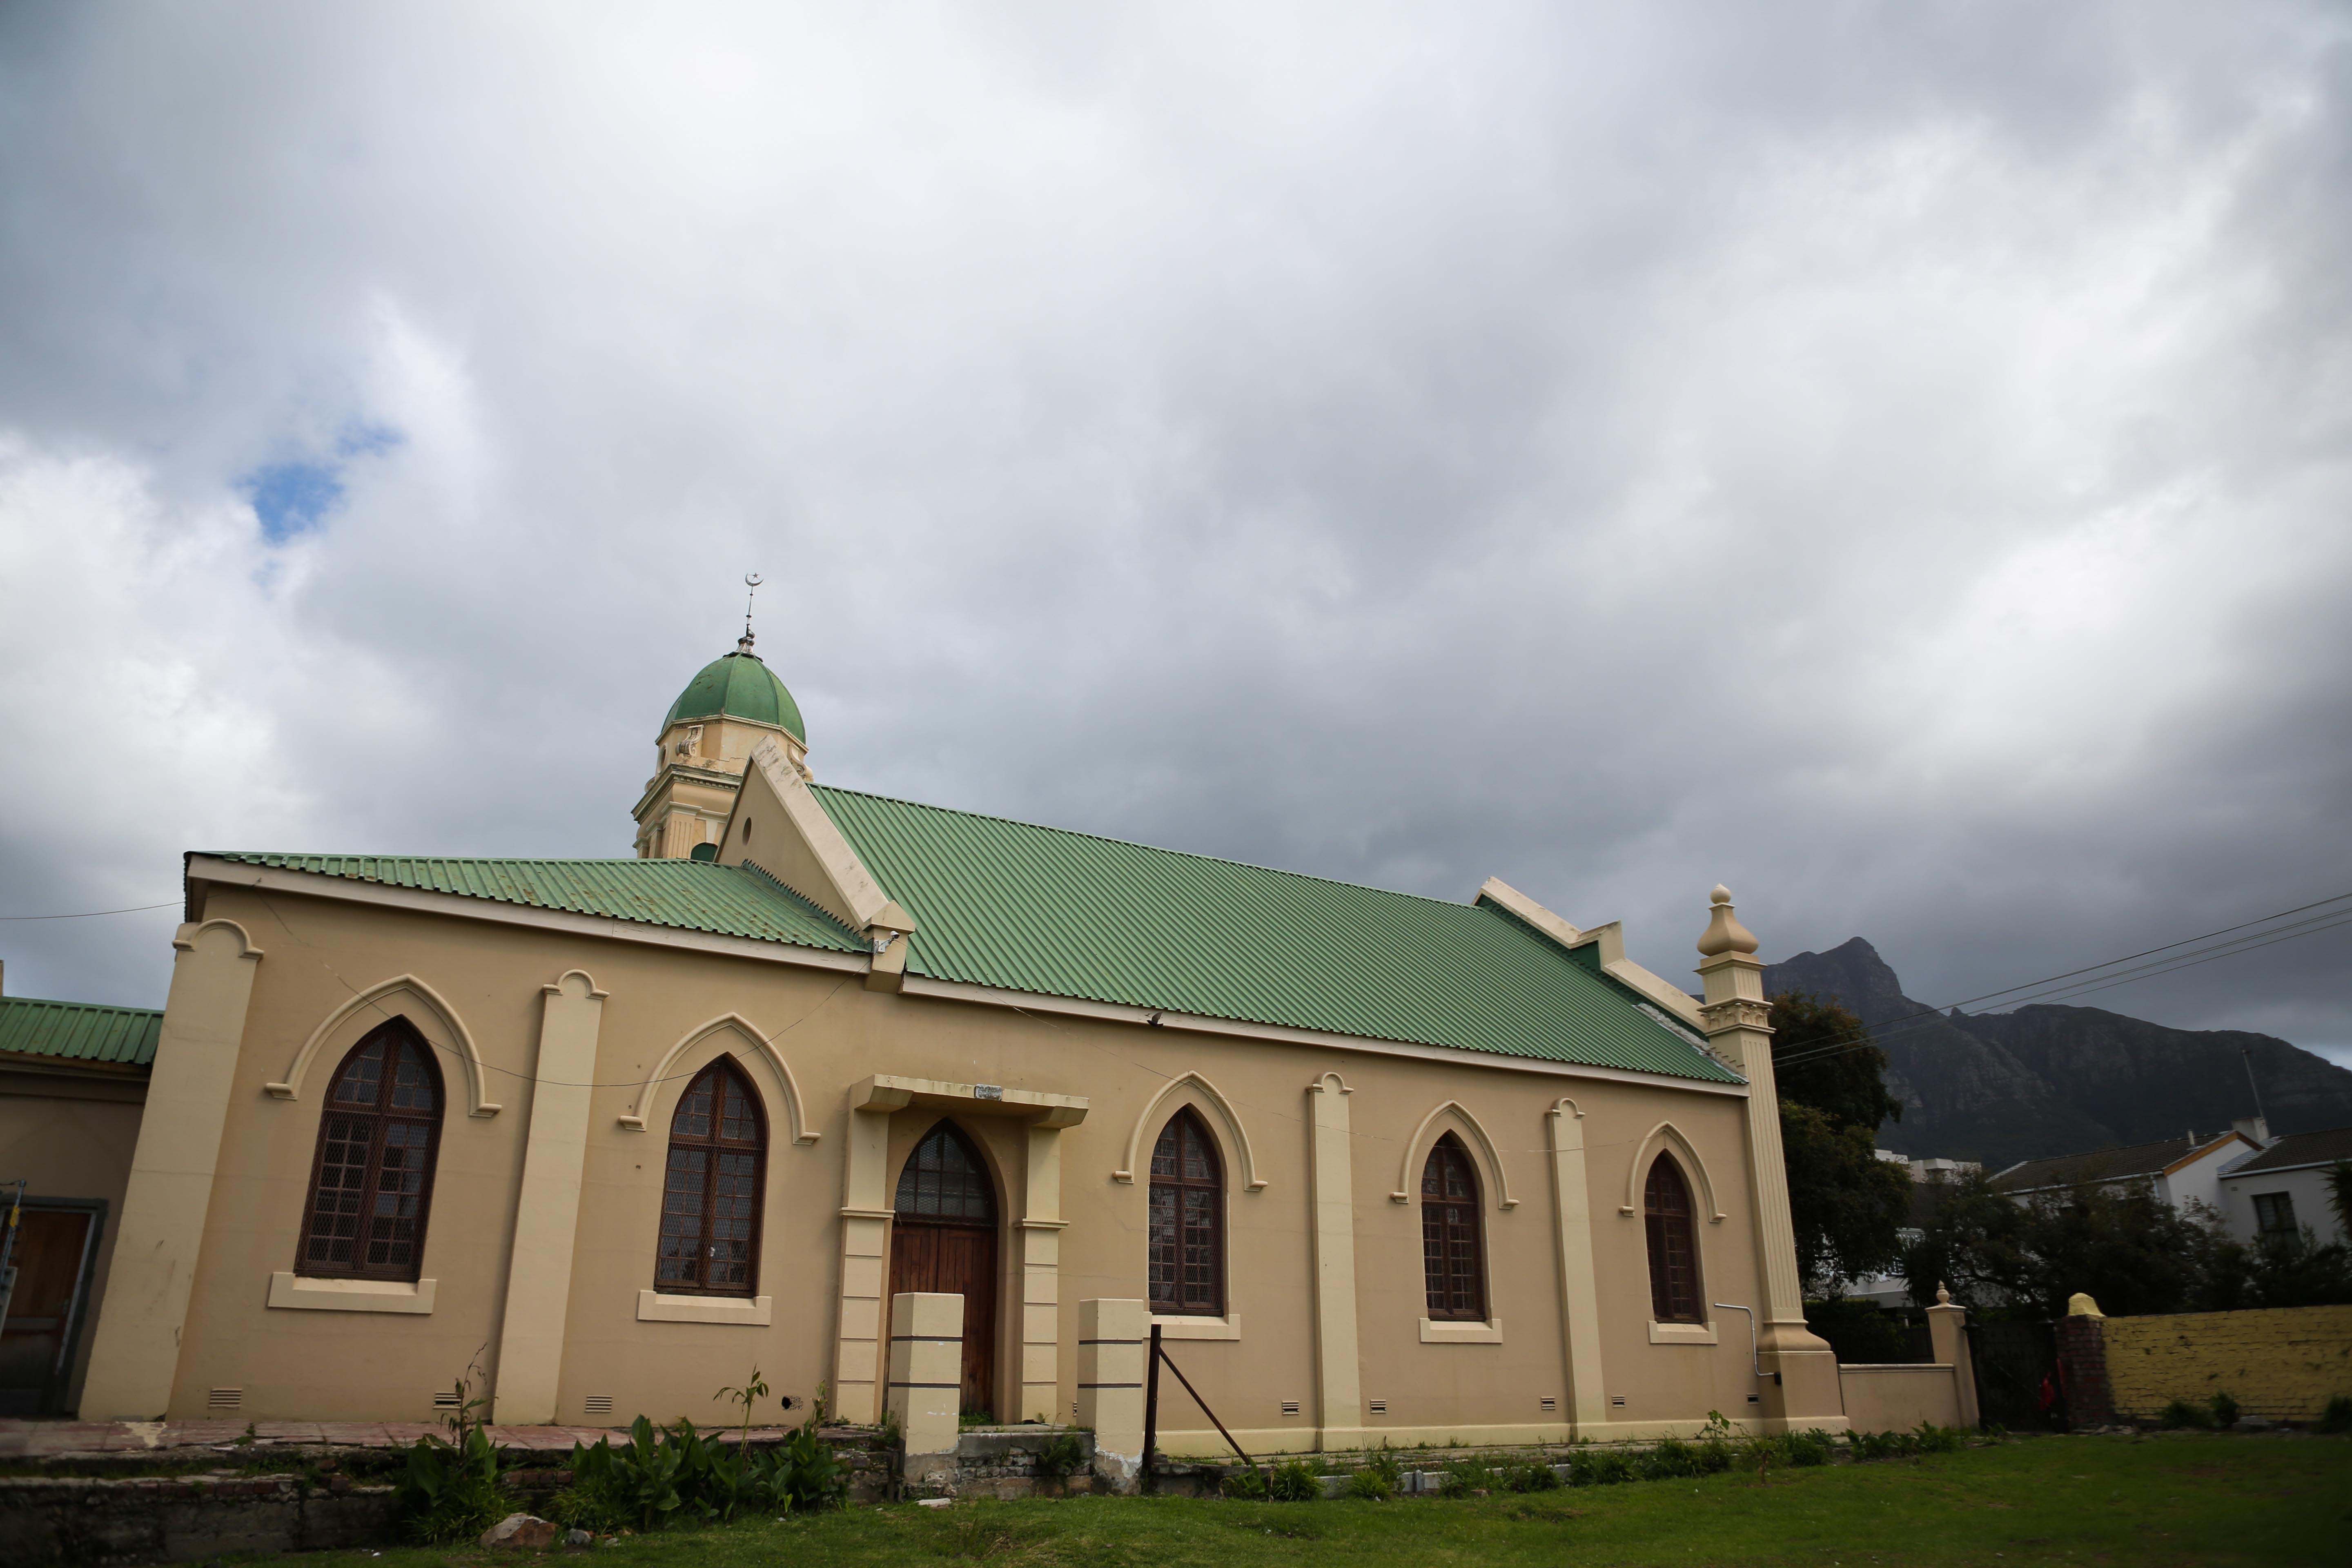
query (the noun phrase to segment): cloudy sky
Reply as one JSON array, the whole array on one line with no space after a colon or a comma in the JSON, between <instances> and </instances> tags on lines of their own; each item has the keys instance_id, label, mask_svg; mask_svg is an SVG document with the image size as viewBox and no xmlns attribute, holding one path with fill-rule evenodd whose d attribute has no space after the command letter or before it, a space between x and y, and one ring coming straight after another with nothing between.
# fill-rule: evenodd
<instances>
[{"instance_id":1,"label":"cloudy sky","mask_svg":"<svg viewBox=\"0 0 2352 1568\"><path fill-rule=\"evenodd\" d=\"M1711 883L1727 880L1770 957L1867 936L1925 1001L1951 1001L2352 889L2352 13L2335 4L1365 5L0 5L0 915L75 912L173 900L184 848L622 856L667 702L740 629L742 573L762 571L759 647L799 695L823 780L1456 899L1497 873L1583 925L1623 918L1636 958L1683 975ZM2183 1026L2263 1028L2352 1060L2351 926L2085 999ZM9 993L160 1004L173 912L0 924Z\"/></svg>"}]
</instances>

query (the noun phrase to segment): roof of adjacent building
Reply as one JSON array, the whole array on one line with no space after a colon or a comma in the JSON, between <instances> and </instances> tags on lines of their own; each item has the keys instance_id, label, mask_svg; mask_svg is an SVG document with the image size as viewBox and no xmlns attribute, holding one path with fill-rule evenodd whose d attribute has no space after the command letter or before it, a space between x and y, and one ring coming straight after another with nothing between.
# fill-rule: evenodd
<instances>
[{"instance_id":1,"label":"roof of adjacent building","mask_svg":"<svg viewBox=\"0 0 2352 1568\"><path fill-rule=\"evenodd\" d=\"M156 1010L18 997L0 997L0 1053L143 1068L152 1067L163 1015Z\"/></svg>"},{"instance_id":2,"label":"roof of adjacent building","mask_svg":"<svg viewBox=\"0 0 2352 1568\"><path fill-rule=\"evenodd\" d=\"M2189 1135L2137 1145L2022 1162L1996 1174L1990 1184L1997 1190L2011 1192L2087 1184L2162 1173L2195 1152L2202 1152L2236 1136L2226 1131L2212 1138L2191 1141Z\"/></svg>"},{"instance_id":3,"label":"roof of adjacent building","mask_svg":"<svg viewBox=\"0 0 2352 1568\"><path fill-rule=\"evenodd\" d=\"M214 851L215 858L237 863L304 871L356 881L690 931L848 952L866 952L867 944L825 912L753 866L730 867L687 859L584 859L541 860Z\"/></svg>"},{"instance_id":4,"label":"roof of adjacent building","mask_svg":"<svg viewBox=\"0 0 2352 1568\"><path fill-rule=\"evenodd\" d=\"M664 732L678 721L732 717L782 728L805 744L806 735L801 712L784 683L747 648L739 648L709 663L695 676L673 704L662 726Z\"/></svg>"},{"instance_id":5,"label":"roof of adjacent building","mask_svg":"<svg viewBox=\"0 0 2352 1568\"><path fill-rule=\"evenodd\" d=\"M2288 1170L2352 1160L2352 1127L2347 1127L2281 1136L2260 1153L2226 1172L2231 1177Z\"/></svg>"},{"instance_id":6,"label":"roof of adjacent building","mask_svg":"<svg viewBox=\"0 0 2352 1568\"><path fill-rule=\"evenodd\" d=\"M907 973L930 978L1264 1025L1730 1083L1743 1080L1601 973L1591 950L1570 952L1490 904L1459 904L828 786L814 792L877 881L915 921Z\"/></svg>"}]
</instances>

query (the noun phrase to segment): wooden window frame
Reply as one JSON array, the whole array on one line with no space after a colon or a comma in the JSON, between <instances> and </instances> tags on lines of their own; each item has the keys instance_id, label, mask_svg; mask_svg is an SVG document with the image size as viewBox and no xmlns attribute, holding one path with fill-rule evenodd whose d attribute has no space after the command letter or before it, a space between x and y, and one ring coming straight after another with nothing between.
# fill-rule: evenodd
<instances>
[{"instance_id":1,"label":"wooden window frame","mask_svg":"<svg viewBox=\"0 0 2352 1568\"><path fill-rule=\"evenodd\" d=\"M748 1073L731 1055L720 1055L690 1076L671 1114L671 1129L662 1164L662 1198L656 1227L654 1289L660 1294L740 1300L758 1296L762 1257L770 1122L763 1101ZM744 1283L716 1286L709 1283L710 1238L718 1222L714 1208L719 1200L717 1156L748 1152L752 1155L751 1200ZM663 1278L663 1251L673 1157L681 1147L709 1155L699 1215L701 1249L694 1282ZM711 1121L712 1131L705 1138L680 1134L676 1123L698 1084L717 1075ZM725 1089L730 1079L751 1106L758 1132L752 1143L727 1140L722 1133Z\"/></svg>"},{"instance_id":2,"label":"wooden window frame","mask_svg":"<svg viewBox=\"0 0 2352 1568\"><path fill-rule=\"evenodd\" d=\"M1435 1141L1424 1159L1421 1183L1425 1300L1428 1317L1433 1321L1484 1322L1488 1321L1483 1219L1483 1191L1477 1166L1461 1140L1450 1131ZM1442 1190L1431 1193L1432 1169L1457 1163L1470 1187L1467 1200L1447 1196ZM1465 1245L1469 1257L1472 1289L1465 1292L1454 1288L1461 1274L1452 1266Z\"/></svg>"},{"instance_id":3,"label":"wooden window frame","mask_svg":"<svg viewBox=\"0 0 2352 1568\"><path fill-rule=\"evenodd\" d=\"M1643 1186L1644 1236L1649 1271L1654 1321L1663 1323L1705 1323L1703 1272L1691 1183L1671 1153L1660 1152L1654 1161ZM1688 1264L1687 1303L1675 1302L1671 1252L1677 1232ZM1661 1173L1670 1179L1681 1200L1680 1212L1660 1206L1658 1187Z\"/></svg>"},{"instance_id":4,"label":"wooden window frame","mask_svg":"<svg viewBox=\"0 0 2352 1568\"><path fill-rule=\"evenodd\" d=\"M422 1277L446 1101L446 1088L433 1046L405 1017L394 1017L369 1031L343 1055L328 1079L298 1239L295 1275L305 1278L365 1279L413 1283ZM365 1262L367 1214L361 1214L362 1232L352 1238L353 1262L344 1266L313 1259L310 1245L318 1221L329 1134L338 1118L365 1118L370 1123L362 1186L363 1206L371 1200L382 1180L386 1131L394 1123L427 1125L410 1260L407 1264L370 1267ZM363 1110L340 1106L336 1091L345 1075L366 1050L381 1042L385 1047L385 1066L374 1107ZM412 1045L423 1065L433 1104L428 1114L394 1114L389 1103L396 1089L400 1057Z\"/></svg>"},{"instance_id":5,"label":"wooden window frame","mask_svg":"<svg viewBox=\"0 0 2352 1568\"><path fill-rule=\"evenodd\" d=\"M1150 1159L1146 1219L1147 1310L1154 1316L1223 1319L1227 1311L1228 1288L1225 1162L1223 1151L1196 1110L1185 1105L1171 1116L1154 1140ZM1209 1253L1211 1260L1211 1300L1207 1304L1186 1300L1182 1275L1188 1232L1194 1230L1183 1221L1185 1193L1209 1193ZM1166 1192L1175 1213L1176 1278L1171 1294L1164 1300L1154 1294L1150 1253L1158 1245L1156 1215L1161 1192ZM1207 1179L1182 1176L1182 1141L1188 1131L1205 1153L1213 1173ZM1162 1177L1158 1169L1160 1142L1173 1133L1178 1137L1176 1175Z\"/></svg>"}]
</instances>

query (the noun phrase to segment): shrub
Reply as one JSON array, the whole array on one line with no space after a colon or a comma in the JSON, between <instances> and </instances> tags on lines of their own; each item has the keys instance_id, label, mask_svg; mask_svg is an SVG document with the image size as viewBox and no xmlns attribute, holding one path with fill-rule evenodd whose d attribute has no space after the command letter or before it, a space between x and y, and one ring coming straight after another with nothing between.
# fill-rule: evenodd
<instances>
[{"instance_id":1,"label":"shrub","mask_svg":"<svg viewBox=\"0 0 2352 1568\"><path fill-rule=\"evenodd\" d=\"M2220 1392L2211 1396L2210 1404L2213 1425L2217 1427L2226 1429L2234 1424L2240 1417L2240 1405L2228 1392Z\"/></svg>"},{"instance_id":2,"label":"shrub","mask_svg":"<svg viewBox=\"0 0 2352 1568\"><path fill-rule=\"evenodd\" d=\"M1913 1435L1916 1452L1939 1454L1959 1451L1963 1445L1958 1428L1943 1428L1923 1420Z\"/></svg>"},{"instance_id":3,"label":"shrub","mask_svg":"<svg viewBox=\"0 0 2352 1568\"><path fill-rule=\"evenodd\" d=\"M1066 1430L1041 1448L1036 1460L1036 1471L1042 1477L1054 1479L1065 1478L1086 1467L1088 1462L1089 1451L1086 1442L1077 1432Z\"/></svg>"},{"instance_id":4,"label":"shrub","mask_svg":"<svg viewBox=\"0 0 2352 1568\"><path fill-rule=\"evenodd\" d=\"M1849 1447L1857 1463L1903 1457L1917 1451L1919 1438L1914 1434L1889 1432L1874 1434L1854 1429L1847 1434Z\"/></svg>"},{"instance_id":5,"label":"shrub","mask_svg":"<svg viewBox=\"0 0 2352 1568\"><path fill-rule=\"evenodd\" d=\"M2185 1400L2176 1398L2168 1404L2157 1418L2158 1426L2165 1428L2203 1428L2210 1424L2209 1413Z\"/></svg>"},{"instance_id":6,"label":"shrub","mask_svg":"<svg viewBox=\"0 0 2352 1568\"><path fill-rule=\"evenodd\" d=\"M845 1507L849 1480L848 1470L819 1436L820 1411L815 1412L781 1445L767 1455L757 1474L759 1494L766 1505L803 1512ZM1064 1438L1083 1453L1083 1447L1073 1433Z\"/></svg>"},{"instance_id":7,"label":"shrub","mask_svg":"<svg viewBox=\"0 0 2352 1568\"><path fill-rule=\"evenodd\" d=\"M488 1404L487 1397L467 1397L468 1384L460 1379L457 1386L458 1409L445 1420L450 1439L426 1435L408 1449L405 1471L395 1488L395 1502L409 1533L421 1543L433 1544L472 1540L513 1510L514 1499L502 1483L500 1459L478 1413Z\"/></svg>"},{"instance_id":8,"label":"shrub","mask_svg":"<svg viewBox=\"0 0 2352 1568\"><path fill-rule=\"evenodd\" d=\"M1220 1496L1230 1500L1264 1500L1267 1495L1266 1481L1263 1473L1254 1468L1222 1477L1219 1489Z\"/></svg>"},{"instance_id":9,"label":"shrub","mask_svg":"<svg viewBox=\"0 0 2352 1568\"><path fill-rule=\"evenodd\" d=\"M1396 1489L1394 1482L1380 1469L1368 1466L1356 1471L1348 1479L1347 1496L1361 1500L1381 1501L1389 1500Z\"/></svg>"},{"instance_id":10,"label":"shrub","mask_svg":"<svg viewBox=\"0 0 2352 1568\"><path fill-rule=\"evenodd\" d=\"M1652 1480L1688 1477L1702 1474L1697 1453L1691 1447L1672 1437L1658 1440L1639 1463L1638 1472L1641 1479Z\"/></svg>"},{"instance_id":11,"label":"shrub","mask_svg":"<svg viewBox=\"0 0 2352 1568\"><path fill-rule=\"evenodd\" d=\"M1831 1434L1816 1428L1784 1434L1778 1440L1782 1462L1795 1468L1827 1466L1833 1460L1835 1453L1834 1440Z\"/></svg>"},{"instance_id":12,"label":"shrub","mask_svg":"<svg viewBox=\"0 0 2352 1568\"><path fill-rule=\"evenodd\" d=\"M1549 1464L1538 1460L1506 1466L1500 1474L1503 1484L1510 1491L1519 1493L1545 1491L1558 1489L1561 1484L1559 1476Z\"/></svg>"},{"instance_id":13,"label":"shrub","mask_svg":"<svg viewBox=\"0 0 2352 1568\"><path fill-rule=\"evenodd\" d=\"M1491 1494L1503 1489L1503 1479L1493 1468L1479 1462L1465 1460L1449 1465L1443 1471L1440 1485L1441 1495L1449 1498L1464 1498L1481 1493Z\"/></svg>"},{"instance_id":14,"label":"shrub","mask_svg":"<svg viewBox=\"0 0 2352 1568\"><path fill-rule=\"evenodd\" d=\"M2352 1430L2352 1396L2338 1394L2330 1398L2323 1412L2315 1424L2314 1430L2324 1433L2344 1433Z\"/></svg>"},{"instance_id":15,"label":"shrub","mask_svg":"<svg viewBox=\"0 0 2352 1568\"><path fill-rule=\"evenodd\" d=\"M1274 1468L1266 1481L1266 1494L1273 1501L1313 1501L1322 1498L1321 1480L1311 1465L1304 1459L1293 1458L1284 1461Z\"/></svg>"},{"instance_id":16,"label":"shrub","mask_svg":"<svg viewBox=\"0 0 2352 1568\"><path fill-rule=\"evenodd\" d=\"M1629 1455L1615 1449L1594 1449L1578 1448L1570 1457L1570 1484L1574 1486L1611 1485L1635 1479L1633 1464Z\"/></svg>"}]
</instances>

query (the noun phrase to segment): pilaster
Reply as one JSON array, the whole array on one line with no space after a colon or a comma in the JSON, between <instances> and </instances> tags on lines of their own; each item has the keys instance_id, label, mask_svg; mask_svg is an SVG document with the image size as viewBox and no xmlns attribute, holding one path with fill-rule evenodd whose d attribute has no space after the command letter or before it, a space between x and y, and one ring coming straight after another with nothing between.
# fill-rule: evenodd
<instances>
[{"instance_id":1,"label":"pilaster","mask_svg":"<svg viewBox=\"0 0 2352 1568\"><path fill-rule=\"evenodd\" d=\"M100 1315L80 1408L89 1419L156 1420L169 1413L194 1277L198 1266L234 1077L260 952L240 925L224 919L181 925L173 940L174 964L146 1101L114 1245L108 1290Z\"/></svg>"},{"instance_id":2,"label":"pilaster","mask_svg":"<svg viewBox=\"0 0 2352 1568\"><path fill-rule=\"evenodd\" d=\"M1360 1447L1364 1440L1356 1291L1351 1138L1347 1097L1353 1094L1336 1073L1328 1073L1307 1087L1312 1140L1311 1165L1316 1302L1319 1446L1324 1448Z\"/></svg>"},{"instance_id":3,"label":"pilaster","mask_svg":"<svg viewBox=\"0 0 2352 1568\"><path fill-rule=\"evenodd\" d=\"M1089 1300L1079 1302L1076 1396L1078 1423L1095 1432L1096 1473L1122 1492L1137 1486L1142 1460L1145 1367L1148 1352L1148 1310L1141 1300Z\"/></svg>"},{"instance_id":4,"label":"pilaster","mask_svg":"<svg viewBox=\"0 0 2352 1568\"><path fill-rule=\"evenodd\" d=\"M908 1102L912 1096L873 1093L863 1086L853 1091L845 1152L845 1199L841 1214L840 1297L831 1406L839 1419L860 1424L878 1420L882 1412L882 1319L889 1205L886 1185L890 1111Z\"/></svg>"},{"instance_id":5,"label":"pilaster","mask_svg":"<svg viewBox=\"0 0 2352 1568\"><path fill-rule=\"evenodd\" d=\"M1020 1225L1023 1269L1020 1418L1060 1426L1058 1365L1058 1266L1060 1233L1065 1225L1060 1211L1061 1127L1033 1122L1027 1130L1025 1212Z\"/></svg>"},{"instance_id":6,"label":"pilaster","mask_svg":"<svg viewBox=\"0 0 2352 1568\"><path fill-rule=\"evenodd\" d=\"M1843 1409L1834 1352L1811 1331L1804 1318L1770 1046L1769 1008L1761 983L1765 964L1754 956L1758 940L1738 921L1728 890L1719 886L1713 890L1711 924L1698 943L1705 999L1700 1009L1711 1049L1748 1080L1746 1139L1755 1240L1763 1296L1759 1326L1759 1352L1766 1371L1776 1375L1760 1389L1763 1415L1769 1427L1842 1426Z\"/></svg>"},{"instance_id":7,"label":"pilaster","mask_svg":"<svg viewBox=\"0 0 2352 1568\"><path fill-rule=\"evenodd\" d=\"M1574 1424L1580 1436L1611 1421L1604 1378L1581 1111L1573 1100L1563 1098L1548 1113L1555 1203L1562 1325Z\"/></svg>"},{"instance_id":8,"label":"pilaster","mask_svg":"<svg viewBox=\"0 0 2352 1568\"><path fill-rule=\"evenodd\" d=\"M952 1293L903 1292L892 1298L887 1411L898 1426L902 1441L904 1479L917 1482L941 1469L952 1471L960 1428L964 1297Z\"/></svg>"},{"instance_id":9,"label":"pilaster","mask_svg":"<svg viewBox=\"0 0 2352 1568\"><path fill-rule=\"evenodd\" d=\"M574 970L543 988L542 1025L535 1063L529 1131L508 1271L507 1293L497 1358L493 1420L505 1425L537 1425L555 1422L603 1004L606 996L585 973Z\"/></svg>"}]
</instances>

